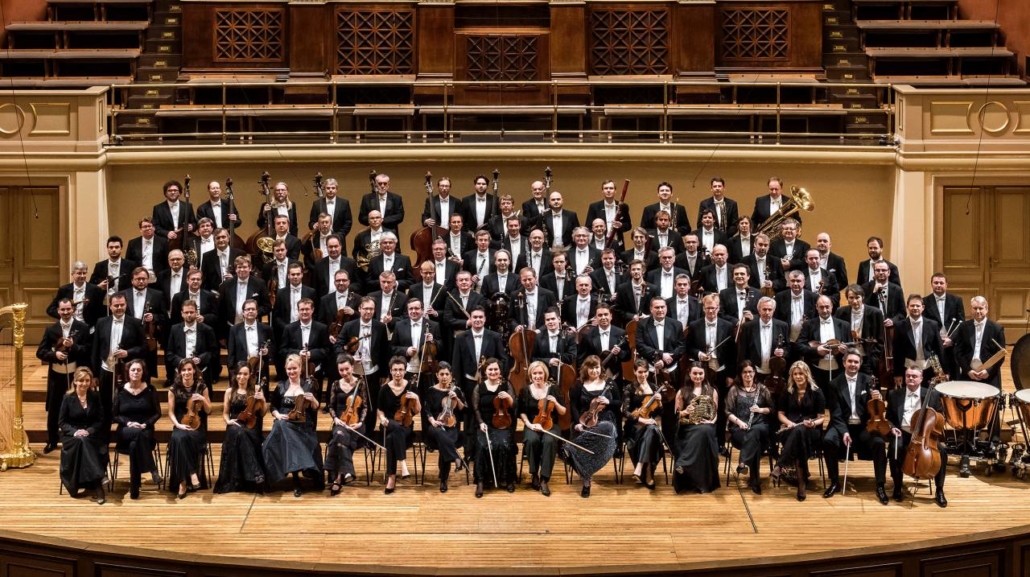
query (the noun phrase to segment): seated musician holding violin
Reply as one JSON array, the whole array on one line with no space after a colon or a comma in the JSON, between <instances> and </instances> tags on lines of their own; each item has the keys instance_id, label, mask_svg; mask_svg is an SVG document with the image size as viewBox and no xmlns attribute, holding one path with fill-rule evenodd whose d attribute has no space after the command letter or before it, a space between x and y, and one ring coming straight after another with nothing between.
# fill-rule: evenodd
<instances>
[{"instance_id":1,"label":"seated musician holding violin","mask_svg":"<svg viewBox=\"0 0 1030 577\"><path fill-rule=\"evenodd\" d=\"M600 359L596 356L589 356L583 362L580 368L579 381L570 392L570 402L577 446L569 444L562 448L566 459L583 480L581 494L584 499L590 497L592 476L604 467L613 456L617 443L616 415L621 415L621 396L614 379L605 379L602 374Z\"/></svg>"},{"instance_id":2,"label":"seated musician holding violin","mask_svg":"<svg viewBox=\"0 0 1030 577\"><path fill-rule=\"evenodd\" d=\"M905 475L927 478L933 474L936 489L935 501L938 506L944 508L948 503L943 490L947 460L945 445L939 441L943 428L943 404L939 392L922 387L923 371L917 367L909 367L904 372L905 386L891 391L888 397L887 416L892 428L887 451L893 485L892 499L900 503L903 499L903 479Z\"/></svg>"},{"instance_id":3,"label":"seated musician holding violin","mask_svg":"<svg viewBox=\"0 0 1030 577\"><path fill-rule=\"evenodd\" d=\"M664 453L664 448L667 443L661 429L663 401L667 402L674 394L669 385L653 386L648 379L650 371L648 361L639 358L634 364L634 381L624 386L622 410L625 421L624 431L626 440L626 449L634 465L633 478L639 483L652 490L656 488L654 473Z\"/></svg>"},{"instance_id":4,"label":"seated musician holding violin","mask_svg":"<svg viewBox=\"0 0 1030 577\"><path fill-rule=\"evenodd\" d=\"M844 357L844 372L831 381L826 389L826 401L831 417L830 427L824 433L822 444L828 472L829 484L823 496L828 499L838 492L847 490L839 482L839 460L842 445L863 460L873 459L877 488L877 497L882 503L887 504L887 496L884 489L886 465L885 443L890 426L886 419L883 398L874 379L868 375L860 372L863 360L860 351L850 348Z\"/></svg>"},{"instance_id":5,"label":"seated musician holding violin","mask_svg":"<svg viewBox=\"0 0 1030 577\"><path fill-rule=\"evenodd\" d=\"M390 380L380 387L377 405L377 418L386 450L386 486L384 492L389 495L395 491L398 461L400 463L402 480L410 476L406 460L406 452L414 434L414 417L421 412L421 402L415 390L416 384L405 379L407 360L401 356L394 356L389 363Z\"/></svg>"},{"instance_id":6,"label":"seated musician holding violin","mask_svg":"<svg viewBox=\"0 0 1030 577\"><path fill-rule=\"evenodd\" d=\"M261 450L263 422L266 404L263 389L257 382L260 378L247 362L240 362L234 369L234 377L224 396L222 416L226 426L222 447L219 475L214 489L214 493L226 493L250 488L262 493L265 480Z\"/></svg>"},{"instance_id":7,"label":"seated musician holding violin","mask_svg":"<svg viewBox=\"0 0 1030 577\"><path fill-rule=\"evenodd\" d=\"M353 452L362 438L367 439L364 426L369 408L369 394L367 385L359 380L354 374L355 359L347 354L340 354L337 358L337 371L341 378L330 386L328 412L334 422L327 445L324 467L331 481L330 496L335 496L339 494L343 486L356 477L356 473L353 461Z\"/></svg>"},{"instance_id":8,"label":"seated musician holding violin","mask_svg":"<svg viewBox=\"0 0 1030 577\"><path fill-rule=\"evenodd\" d=\"M426 391L424 409L429 426L425 430L429 438L434 442L439 455L438 464L441 493L447 492L450 471L452 462L456 471L461 471L467 466L456 450L462 445L462 437L459 430L459 421L456 416L456 411L463 411L467 406L460 388L455 385L454 375L450 364L443 361L436 366L436 383Z\"/></svg>"},{"instance_id":9,"label":"seated musician holding violin","mask_svg":"<svg viewBox=\"0 0 1030 577\"><path fill-rule=\"evenodd\" d=\"M548 379L549 373L547 365L542 361L534 361L529 367L530 382L523 389L519 399L519 418L524 422L524 452L528 458L531 477L531 487L546 496L550 496L551 492L548 484L551 477L556 455L557 440L560 436L561 430L556 416L566 414L567 409L559 400L562 396L560 390L553 380Z\"/></svg>"},{"instance_id":10,"label":"seated musician holding violin","mask_svg":"<svg viewBox=\"0 0 1030 577\"><path fill-rule=\"evenodd\" d=\"M299 354L290 354L284 362L286 379L279 382L271 395L271 412L274 418L272 429L262 445L262 453L265 464L267 482L274 484L285 480L288 475L292 477L294 496L298 498L303 494L299 477L301 473L314 481L315 490L321 491L324 487L322 454L316 431L316 421L319 403L314 394L314 383Z\"/></svg>"},{"instance_id":11,"label":"seated musician holding violin","mask_svg":"<svg viewBox=\"0 0 1030 577\"><path fill-rule=\"evenodd\" d=\"M514 492L517 473L516 464L517 449L514 442L516 405L514 390L509 382L502 378L501 361L496 358L486 358L480 369L479 382L474 385L471 403L475 416L475 422L478 429L474 473L476 498L482 498L485 484L489 483L495 488L505 487L509 493Z\"/></svg>"},{"instance_id":12,"label":"seated musician holding violin","mask_svg":"<svg viewBox=\"0 0 1030 577\"><path fill-rule=\"evenodd\" d=\"M209 389L204 382L199 367L192 358L184 358L179 364L176 377L168 392L168 405L173 428L168 445L168 457L170 465L169 480L169 487L177 487L177 499L184 499L189 491L194 491L206 488L208 481L200 461L207 448L207 420L211 407Z\"/></svg>"}]
</instances>

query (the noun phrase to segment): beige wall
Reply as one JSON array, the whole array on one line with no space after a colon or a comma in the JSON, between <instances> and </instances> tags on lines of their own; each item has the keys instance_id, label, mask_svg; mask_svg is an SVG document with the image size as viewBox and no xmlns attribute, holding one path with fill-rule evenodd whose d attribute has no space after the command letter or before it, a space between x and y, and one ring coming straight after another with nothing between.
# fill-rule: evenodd
<instances>
[{"instance_id":1,"label":"beige wall","mask_svg":"<svg viewBox=\"0 0 1030 577\"><path fill-rule=\"evenodd\" d=\"M554 175L553 189L564 193L567 207L585 218L588 204L600 198L600 181L609 178L617 181L619 191L624 178L632 179L627 198L635 225L645 205L654 202L656 185L664 179L674 184L674 196L687 207L693 225L699 201L708 195L710 177L717 175L727 180L728 195L738 201L742 213L750 214L756 196L766 193L765 183L770 175L782 176L787 186L798 185L812 193L817 209L804 217L803 237L811 243L818 232L829 231L834 239L834 251L845 257L852 277L865 253L865 238L873 234L887 238L890 255L892 200L894 190L892 166L785 163L711 163L701 168L704 163L644 162L549 162ZM319 163L263 164L216 164L197 162L185 167L171 164L109 165L108 213L112 232L127 238L139 235L135 224L161 200L161 183L173 178L181 181L187 171L191 176L192 202L198 204L206 200L206 182L232 177L237 200L245 222L240 233L244 238L257 229L255 222L262 198L256 185L262 170L268 170L273 181L286 180L304 225L313 197L312 179L316 172L337 178L355 213L355 228L350 237L363 229L356 220L360 196L368 191L368 174L371 167L391 175L392 189L404 195L406 215L401 233L405 249L408 236L415 230L425 202L424 173L430 169L435 179L445 175L452 178L457 196L470 195L472 178L477 174L490 174L494 168L500 169L500 192L514 195L518 203L529 197L529 183L542 177L546 162L493 161L471 162L422 162L361 164Z\"/></svg>"}]
</instances>

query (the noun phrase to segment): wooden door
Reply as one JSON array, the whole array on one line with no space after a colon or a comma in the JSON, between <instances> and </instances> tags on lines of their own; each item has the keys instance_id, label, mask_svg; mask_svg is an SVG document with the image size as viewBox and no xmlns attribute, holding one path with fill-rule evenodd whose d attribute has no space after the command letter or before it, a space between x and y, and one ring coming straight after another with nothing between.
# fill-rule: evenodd
<instances>
[{"instance_id":1,"label":"wooden door","mask_svg":"<svg viewBox=\"0 0 1030 577\"><path fill-rule=\"evenodd\" d=\"M1030 186L999 186L995 187L945 187L943 193L943 251L937 258L949 280L949 291L963 298L968 313L970 296L983 295L989 300L990 318L1005 326L1007 340L1011 343L1026 331L1027 311L1030 306Z\"/></svg>"},{"instance_id":2,"label":"wooden door","mask_svg":"<svg viewBox=\"0 0 1030 577\"><path fill-rule=\"evenodd\" d=\"M54 321L46 315L46 309L62 281L60 266L60 190L56 187L32 187L0 186L0 306L21 302L28 303L26 343L38 342L45 327Z\"/></svg>"}]
</instances>

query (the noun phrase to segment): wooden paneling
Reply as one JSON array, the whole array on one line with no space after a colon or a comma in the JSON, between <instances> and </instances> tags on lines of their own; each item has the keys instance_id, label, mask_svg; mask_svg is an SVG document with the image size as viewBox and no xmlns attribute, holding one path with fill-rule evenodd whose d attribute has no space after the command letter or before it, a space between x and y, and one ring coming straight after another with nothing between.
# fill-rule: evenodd
<instances>
[{"instance_id":1,"label":"wooden paneling","mask_svg":"<svg viewBox=\"0 0 1030 577\"><path fill-rule=\"evenodd\" d=\"M224 71L229 70L250 72L281 71L289 66L289 15L285 7L260 3L184 3L182 7L183 17L183 69L187 72Z\"/></svg>"},{"instance_id":2,"label":"wooden paneling","mask_svg":"<svg viewBox=\"0 0 1030 577\"><path fill-rule=\"evenodd\" d=\"M715 64L715 6L711 4L686 4L680 3L672 7L673 23L672 57L674 70L679 77L713 79Z\"/></svg>"},{"instance_id":3,"label":"wooden paneling","mask_svg":"<svg viewBox=\"0 0 1030 577\"><path fill-rule=\"evenodd\" d=\"M443 79L449 79L453 76L454 56L455 43L451 40L454 36L454 13L453 6L436 6L430 4L419 6L416 20L417 34L416 33L418 73L420 77Z\"/></svg>"},{"instance_id":4,"label":"wooden paneling","mask_svg":"<svg viewBox=\"0 0 1030 577\"><path fill-rule=\"evenodd\" d=\"M326 6L314 6L292 5L290 9L289 28L290 52L290 76L307 76L316 75L321 78L330 68L329 39L333 37L330 31L330 19L326 17L328 12Z\"/></svg>"},{"instance_id":5,"label":"wooden paneling","mask_svg":"<svg viewBox=\"0 0 1030 577\"><path fill-rule=\"evenodd\" d=\"M586 16L586 9L584 5L565 6L552 4L550 25L551 41L551 73L553 78L586 78L586 60L587 38L584 23Z\"/></svg>"},{"instance_id":6,"label":"wooden paneling","mask_svg":"<svg viewBox=\"0 0 1030 577\"><path fill-rule=\"evenodd\" d=\"M821 3L796 1L792 2L716 2L715 39L716 67L731 72L757 72L764 71L821 73L822 35Z\"/></svg>"},{"instance_id":7,"label":"wooden paneling","mask_svg":"<svg viewBox=\"0 0 1030 577\"><path fill-rule=\"evenodd\" d=\"M27 338L35 339L41 336L43 328L53 321L44 312L61 282L60 263L60 190L55 187L2 187L0 191L0 222L6 223L0 234L0 296L0 306L26 301L30 306L27 312Z\"/></svg>"},{"instance_id":8,"label":"wooden paneling","mask_svg":"<svg viewBox=\"0 0 1030 577\"><path fill-rule=\"evenodd\" d=\"M545 80L549 77L549 34L547 30L535 29L512 29L501 32L493 28L485 29L462 29L455 34L455 79L462 81L512 81L512 84L456 87L455 92L455 103L465 105L548 104L548 91L546 86L519 84L518 81Z\"/></svg>"},{"instance_id":9,"label":"wooden paneling","mask_svg":"<svg viewBox=\"0 0 1030 577\"><path fill-rule=\"evenodd\" d=\"M634 76L667 74L670 69L671 18L669 8L663 5L617 5L594 5L589 12L590 48L590 74L600 76Z\"/></svg>"},{"instance_id":10,"label":"wooden paneling","mask_svg":"<svg viewBox=\"0 0 1030 577\"><path fill-rule=\"evenodd\" d=\"M390 75L394 76L415 74L415 12L407 8L354 8L348 5L340 7L336 13L335 24L335 50L336 56L334 73L342 75L373 76Z\"/></svg>"}]
</instances>

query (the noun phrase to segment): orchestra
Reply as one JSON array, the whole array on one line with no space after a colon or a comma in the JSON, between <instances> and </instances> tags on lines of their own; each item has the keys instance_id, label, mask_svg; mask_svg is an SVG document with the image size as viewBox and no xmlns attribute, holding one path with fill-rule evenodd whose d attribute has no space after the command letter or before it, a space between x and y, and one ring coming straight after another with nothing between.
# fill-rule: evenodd
<instances>
[{"instance_id":1,"label":"orchestra","mask_svg":"<svg viewBox=\"0 0 1030 577\"><path fill-rule=\"evenodd\" d=\"M825 231L802 240L801 213L813 210L812 195L773 176L751 215L740 215L723 179L715 176L694 214L664 181L634 227L624 188L620 199L615 181L604 179L585 219L566 207L549 168L523 201L498 191L499 172L472 178L473 191L462 199L452 196L451 178L426 179L423 243L409 256L399 234L405 209L387 174L371 174L371 191L348 200L341 182L318 175L305 237L298 238L297 208L284 181L267 187L253 243L235 242L241 214L218 181L208 184L209 202L190 206L189 179L164 183L162 200L139 222L139 238L107 238L107 258L90 269L78 260L46 311L56 322L45 331L36 354L47 370L47 454L61 446L61 481L71 494L92 489L94 501L104 503L103 449L111 439L130 462L130 499L139 499L143 473L164 487L154 426L162 417L158 387L167 388L169 489L180 499L213 485L215 492L268 491L291 477L295 496L302 496L301 476L335 497L356 478L355 451L382 452L385 494L410 476L407 453L417 442L437 453L439 491L448 492L450 474L470 467L477 498L489 487L513 492L527 462L530 489L549 497L555 466L581 479L580 495L589 498L594 474L628 453L636 483L656 491L655 472L670 454L674 491L706 493L719 489L719 458L740 451L732 465L752 492L762 495L761 456L772 455L771 479L796 481L798 501L805 501L810 458L824 458L829 479L823 497L845 493L850 456L872 461L877 500L886 505L888 466L895 501L902 501L905 476L934 477L936 505L946 507L943 488L948 445L932 440L933 422L948 417L948 391L933 388L953 378L999 388L1006 343L1002 326L989 319L986 297L964 300L949 292L946 275L934 273L927 296L902 292L897 266L883 258L884 241L871 235L853 281ZM208 417L218 381L225 428L217 479L207 479ZM1000 418L992 420L987 436L991 448L998 444ZM359 208L350 257L345 255L352 229L352 200ZM331 422L320 440L319 408ZM924 462L913 446L942 460ZM163 353L164 379L158 381L158 352Z\"/></svg>"}]
</instances>

